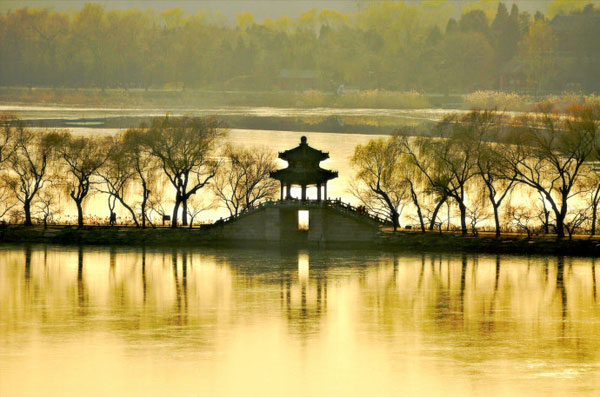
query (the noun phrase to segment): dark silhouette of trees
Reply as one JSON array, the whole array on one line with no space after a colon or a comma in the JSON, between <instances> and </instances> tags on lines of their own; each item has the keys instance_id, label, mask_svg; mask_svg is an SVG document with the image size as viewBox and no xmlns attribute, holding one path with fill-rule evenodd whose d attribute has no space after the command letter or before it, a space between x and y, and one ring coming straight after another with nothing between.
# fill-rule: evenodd
<instances>
[{"instance_id":1,"label":"dark silhouette of trees","mask_svg":"<svg viewBox=\"0 0 600 397\"><path fill-rule=\"evenodd\" d=\"M502 156L498 152L505 150L505 146L497 142L505 120L505 115L489 110L474 111L462 119L461 123L467 130L468 139L471 139L476 155L475 165L477 174L485 186L487 197L493 209L496 237L500 236L501 230L499 208L504 200L512 190L516 182L516 174L504 163L497 160Z\"/></svg>"},{"instance_id":2,"label":"dark silhouette of trees","mask_svg":"<svg viewBox=\"0 0 600 397\"><path fill-rule=\"evenodd\" d=\"M554 214L557 237L564 237L565 221L569 208L569 200L582 192L578 187L583 172L594 153L600 115L597 108L589 107L573 108L569 118L561 118L551 112L551 107L543 104L539 109L541 113L520 119L513 129L509 142L511 145L509 149L502 152L502 159L515 175L515 180L538 191L549 204Z\"/></svg>"},{"instance_id":3,"label":"dark silhouette of trees","mask_svg":"<svg viewBox=\"0 0 600 397\"><path fill-rule=\"evenodd\" d=\"M8 179L8 184L17 200L23 205L24 220L24 224L28 226L32 225L32 204L47 180L49 172L53 164L55 157L55 151L60 140L59 134L55 132L34 132L26 127L20 122L15 129L15 148L9 158L10 169Z\"/></svg>"},{"instance_id":4,"label":"dark silhouette of trees","mask_svg":"<svg viewBox=\"0 0 600 397\"><path fill-rule=\"evenodd\" d=\"M412 137L404 135L410 135L410 131L399 130L396 135L395 142L399 147L400 152L407 156L407 166L415 172L410 178L421 183L425 181L425 186L423 190L434 202L433 208L430 212L428 229L433 231L437 222L439 211L448 198L447 190L447 184L443 186L443 179L438 177L436 165L434 164L433 159L426 150L420 150L427 147L426 142L429 138Z\"/></svg>"},{"instance_id":5,"label":"dark silhouette of trees","mask_svg":"<svg viewBox=\"0 0 600 397\"><path fill-rule=\"evenodd\" d=\"M105 162L107 157L107 144L87 137L73 136L68 133L63 133L58 146L58 152L63 161L67 174L65 180L67 192L74 202L77 208L78 218L78 226L82 228L84 224L83 207L83 202L88 196L93 182L92 177Z\"/></svg>"},{"instance_id":6,"label":"dark silhouette of trees","mask_svg":"<svg viewBox=\"0 0 600 397\"><path fill-rule=\"evenodd\" d=\"M228 210L231 216L235 216L242 212L255 206L258 202L275 197L278 191L278 182L270 177L270 172L276 169L275 156L268 148L253 148L249 149L228 145L223 151L221 156L224 160L220 165L219 170L216 175L213 190L215 194Z\"/></svg>"},{"instance_id":7,"label":"dark silhouette of trees","mask_svg":"<svg viewBox=\"0 0 600 397\"><path fill-rule=\"evenodd\" d=\"M140 219L142 228L146 228L146 222L149 218L147 212L148 202L153 189L157 182L157 177L158 165L156 161L145 148L144 143L144 134L143 129L131 129L126 131L122 138L121 146L123 146L124 156L128 159L128 163L132 168L135 174L134 179L139 182L141 189L141 201L139 206L140 210Z\"/></svg>"},{"instance_id":8,"label":"dark silhouette of trees","mask_svg":"<svg viewBox=\"0 0 600 397\"><path fill-rule=\"evenodd\" d=\"M175 190L175 204L170 224L173 228L177 227L179 210L182 206L182 224L187 226L187 203L188 199L209 183L216 176L218 162L214 155L215 144L224 134L217 120L213 118L187 117L173 118L168 116L161 118L153 119L151 126L147 128L144 134L144 144L152 156L156 157L163 171Z\"/></svg>"},{"instance_id":9,"label":"dark silhouette of trees","mask_svg":"<svg viewBox=\"0 0 600 397\"><path fill-rule=\"evenodd\" d=\"M109 205L111 220L114 216L115 201L118 201L130 214L136 226L141 226L134 210L127 200L133 180L136 175L136 170L131 158L128 154L127 147L123 144L121 136L117 136L108 142L106 161L95 171L95 175L101 180L101 183L97 184L95 189L99 192L109 195Z\"/></svg>"},{"instance_id":10,"label":"dark silhouette of trees","mask_svg":"<svg viewBox=\"0 0 600 397\"><path fill-rule=\"evenodd\" d=\"M385 140L380 138L363 145L358 145L355 149L351 162L357 171L355 182L351 187L352 194L372 212L382 216L392 222L395 231L400 225L399 220L402 206L408 197L408 186L405 182L400 171L399 148L391 139Z\"/></svg>"}]
</instances>

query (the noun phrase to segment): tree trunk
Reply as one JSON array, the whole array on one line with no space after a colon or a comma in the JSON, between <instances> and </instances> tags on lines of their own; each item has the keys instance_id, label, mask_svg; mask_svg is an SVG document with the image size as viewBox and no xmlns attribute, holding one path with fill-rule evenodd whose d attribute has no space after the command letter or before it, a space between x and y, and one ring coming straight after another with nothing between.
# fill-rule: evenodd
<instances>
[{"instance_id":1,"label":"tree trunk","mask_svg":"<svg viewBox=\"0 0 600 397\"><path fill-rule=\"evenodd\" d=\"M435 224L436 218L437 220L438 213L442 205L445 203L446 199L444 196L438 203L437 203L432 216L429 226L429 230L434 230Z\"/></svg>"},{"instance_id":2,"label":"tree trunk","mask_svg":"<svg viewBox=\"0 0 600 397\"><path fill-rule=\"evenodd\" d=\"M76 204L78 215L78 227L82 228L84 224L83 221L83 212L82 205L81 201L76 200L75 202Z\"/></svg>"},{"instance_id":3,"label":"tree trunk","mask_svg":"<svg viewBox=\"0 0 600 397\"><path fill-rule=\"evenodd\" d=\"M557 216L556 223L556 229L557 237L559 238L563 238L565 237L564 226L564 217L562 216Z\"/></svg>"},{"instance_id":4,"label":"tree trunk","mask_svg":"<svg viewBox=\"0 0 600 397\"><path fill-rule=\"evenodd\" d=\"M187 214L187 199L184 198L182 201L182 224L183 226L187 226L188 225Z\"/></svg>"},{"instance_id":5,"label":"tree trunk","mask_svg":"<svg viewBox=\"0 0 600 397\"><path fill-rule=\"evenodd\" d=\"M24 205L25 220L24 225L29 226L33 225L32 224L31 213L31 203L29 200L25 200L23 205Z\"/></svg>"},{"instance_id":6,"label":"tree trunk","mask_svg":"<svg viewBox=\"0 0 600 397\"><path fill-rule=\"evenodd\" d=\"M399 227L399 215L397 211L393 211L392 213L393 229L396 232Z\"/></svg>"},{"instance_id":7,"label":"tree trunk","mask_svg":"<svg viewBox=\"0 0 600 397\"><path fill-rule=\"evenodd\" d=\"M141 203L141 222L142 222L141 226L142 228L146 228L146 209L147 195L145 191L144 191L143 195L143 199Z\"/></svg>"},{"instance_id":8,"label":"tree trunk","mask_svg":"<svg viewBox=\"0 0 600 397\"><path fill-rule=\"evenodd\" d=\"M458 202L460 213L462 234L464 235L468 234L468 231L466 221L466 207L462 201Z\"/></svg>"},{"instance_id":9,"label":"tree trunk","mask_svg":"<svg viewBox=\"0 0 600 397\"><path fill-rule=\"evenodd\" d=\"M412 189L412 185L411 188L411 195L413 202L416 207L422 233L423 232L427 231L426 230L421 210L420 206L418 202L418 198L416 192Z\"/></svg>"},{"instance_id":10,"label":"tree trunk","mask_svg":"<svg viewBox=\"0 0 600 397\"><path fill-rule=\"evenodd\" d=\"M129 211L136 226L137 228L138 226L139 229L140 225L134 210L127 204L122 200L119 198L120 203Z\"/></svg>"},{"instance_id":11,"label":"tree trunk","mask_svg":"<svg viewBox=\"0 0 600 397\"><path fill-rule=\"evenodd\" d=\"M177 196L176 200L172 215L171 222L171 228L177 228L177 223L178 213L179 207L181 203L181 199L178 197Z\"/></svg>"},{"instance_id":12,"label":"tree trunk","mask_svg":"<svg viewBox=\"0 0 600 397\"><path fill-rule=\"evenodd\" d=\"M545 234L549 234L550 230L549 229L549 217L550 213L548 210L544 209L544 228Z\"/></svg>"},{"instance_id":13,"label":"tree trunk","mask_svg":"<svg viewBox=\"0 0 600 397\"><path fill-rule=\"evenodd\" d=\"M564 229L565 229L564 221L567 214L567 210L566 199L564 197L561 206L560 213L556 211L555 210L556 220L556 227L557 237L559 238L563 238L565 237L565 233Z\"/></svg>"},{"instance_id":14,"label":"tree trunk","mask_svg":"<svg viewBox=\"0 0 600 397\"><path fill-rule=\"evenodd\" d=\"M497 205L493 204L494 215L495 225L495 234L496 238L499 238L501 233L500 228L499 214L498 207Z\"/></svg>"}]
</instances>

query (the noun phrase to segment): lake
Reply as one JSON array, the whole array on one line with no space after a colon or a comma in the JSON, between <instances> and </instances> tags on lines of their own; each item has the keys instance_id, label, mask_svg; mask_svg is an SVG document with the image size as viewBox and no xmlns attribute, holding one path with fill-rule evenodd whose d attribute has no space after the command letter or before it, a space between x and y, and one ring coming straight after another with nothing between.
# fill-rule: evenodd
<instances>
[{"instance_id":1,"label":"lake","mask_svg":"<svg viewBox=\"0 0 600 397\"><path fill-rule=\"evenodd\" d=\"M412 395L595 395L600 387L600 311L595 260L574 258L393 253L380 251L304 250L161 249L4 245L0 249L0 395L98 396L113 395L247 395L251 396Z\"/></svg>"}]
</instances>

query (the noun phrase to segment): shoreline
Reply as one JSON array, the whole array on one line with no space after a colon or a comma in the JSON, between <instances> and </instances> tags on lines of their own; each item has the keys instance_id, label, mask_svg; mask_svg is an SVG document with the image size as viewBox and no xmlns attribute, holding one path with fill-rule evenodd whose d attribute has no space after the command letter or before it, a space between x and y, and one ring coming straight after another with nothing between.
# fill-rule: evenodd
<instances>
[{"instance_id":1,"label":"shoreline","mask_svg":"<svg viewBox=\"0 0 600 397\"><path fill-rule=\"evenodd\" d=\"M210 232L217 227L210 225L192 229L182 228L172 229L168 228L142 229L131 227L85 226L81 230L75 226L50 226L46 229L40 226L27 227L10 225L0 229L0 243L19 243L71 245L122 246L140 247L149 246L170 247L174 246L223 247L278 247L364 249L383 249L393 251L497 254L540 255L589 257L600 257L600 238L576 238L572 240L536 236L529 239L520 235L508 235L497 238L492 235L477 236L432 232L382 232L375 240L358 244L354 242L342 243L329 243L324 245L303 243L288 243L282 241L249 240L248 241L218 239L218 233Z\"/></svg>"}]
</instances>

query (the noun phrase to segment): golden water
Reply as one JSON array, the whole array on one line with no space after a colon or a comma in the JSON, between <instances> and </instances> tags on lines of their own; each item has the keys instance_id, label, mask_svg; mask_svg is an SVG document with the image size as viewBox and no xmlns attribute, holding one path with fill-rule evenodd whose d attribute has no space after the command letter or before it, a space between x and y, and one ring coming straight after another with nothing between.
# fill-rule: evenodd
<instances>
[{"instance_id":1,"label":"golden water","mask_svg":"<svg viewBox=\"0 0 600 397\"><path fill-rule=\"evenodd\" d=\"M595 263L593 259L397 254L382 252L337 251L178 249L118 249L91 247L4 246L0 252L0 396L43 395L53 396L160 395L303 396L396 395L594 395L600 388L600 310Z\"/></svg>"}]
</instances>

